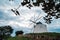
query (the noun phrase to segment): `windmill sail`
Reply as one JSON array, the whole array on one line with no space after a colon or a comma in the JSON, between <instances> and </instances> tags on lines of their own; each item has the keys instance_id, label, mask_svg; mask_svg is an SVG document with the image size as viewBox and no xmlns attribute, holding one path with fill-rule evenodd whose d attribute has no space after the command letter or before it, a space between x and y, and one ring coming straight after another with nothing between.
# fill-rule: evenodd
<instances>
[{"instance_id":1,"label":"windmill sail","mask_svg":"<svg viewBox=\"0 0 60 40\"><path fill-rule=\"evenodd\" d=\"M37 22L42 16L41 17L37 16L40 17L33 21L31 19L30 22L34 23L33 26L34 24L33 33L38 33L47 32L47 26L41 23L42 22Z\"/></svg>"}]
</instances>

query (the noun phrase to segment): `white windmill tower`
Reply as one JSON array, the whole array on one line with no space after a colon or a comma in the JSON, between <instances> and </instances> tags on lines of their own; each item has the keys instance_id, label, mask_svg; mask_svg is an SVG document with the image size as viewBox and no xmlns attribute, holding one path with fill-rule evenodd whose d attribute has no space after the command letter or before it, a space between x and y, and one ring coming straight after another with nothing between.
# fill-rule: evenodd
<instances>
[{"instance_id":1,"label":"white windmill tower","mask_svg":"<svg viewBox=\"0 0 60 40\"><path fill-rule=\"evenodd\" d=\"M34 20L30 20L30 22L35 23L32 25L34 25L33 29L34 27L33 32L34 33L40 33L47 32L47 26L43 24L39 21L40 22L36 22L42 17L38 18L37 19L33 21Z\"/></svg>"}]
</instances>

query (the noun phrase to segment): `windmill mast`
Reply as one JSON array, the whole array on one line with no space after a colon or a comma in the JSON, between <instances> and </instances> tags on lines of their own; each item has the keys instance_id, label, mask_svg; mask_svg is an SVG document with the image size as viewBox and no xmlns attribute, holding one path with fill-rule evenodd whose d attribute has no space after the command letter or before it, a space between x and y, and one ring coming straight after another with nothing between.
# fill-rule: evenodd
<instances>
[{"instance_id":1,"label":"windmill mast","mask_svg":"<svg viewBox=\"0 0 60 40\"><path fill-rule=\"evenodd\" d=\"M34 23L33 32L34 33L35 24ZM34 22L35 20L35 12L34 14Z\"/></svg>"},{"instance_id":2,"label":"windmill mast","mask_svg":"<svg viewBox=\"0 0 60 40\"><path fill-rule=\"evenodd\" d=\"M35 24L34 25L33 29L34 27L33 32L33 34L35 30L34 30L36 25L36 21L38 21L42 16L39 18L37 18L35 21L35 12L34 15L34 21L31 21ZM41 15L37 16L39 17Z\"/></svg>"}]
</instances>

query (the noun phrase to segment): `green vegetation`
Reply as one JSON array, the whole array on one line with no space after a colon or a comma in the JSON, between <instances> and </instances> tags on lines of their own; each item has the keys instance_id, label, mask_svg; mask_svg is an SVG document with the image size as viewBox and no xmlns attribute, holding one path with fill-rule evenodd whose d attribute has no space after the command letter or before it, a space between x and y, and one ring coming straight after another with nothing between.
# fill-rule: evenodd
<instances>
[{"instance_id":1,"label":"green vegetation","mask_svg":"<svg viewBox=\"0 0 60 40\"><path fill-rule=\"evenodd\" d=\"M30 33L30 35L42 35L53 36L60 36L60 33L50 32L47 32L43 33Z\"/></svg>"},{"instance_id":2,"label":"green vegetation","mask_svg":"<svg viewBox=\"0 0 60 40\"><path fill-rule=\"evenodd\" d=\"M6 40L10 37L13 32L13 31L12 27L8 25L9 26L0 26L0 40Z\"/></svg>"},{"instance_id":3,"label":"green vegetation","mask_svg":"<svg viewBox=\"0 0 60 40\"><path fill-rule=\"evenodd\" d=\"M10 40L33 40L31 38L27 38L22 36L23 37L19 37L17 36L15 37L11 37L7 39Z\"/></svg>"},{"instance_id":4,"label":"green vegetation","mask_svg":"<svg viewBox=\"0 0 60 40\"><path fill-rule=\"evenodd\" d=\"M46 35L48 37L53 37L60 36L60 33L58 33L52 32L54 33L50 32L45 32L47 33L30 33L25 35L31 35L31 37L34 35ZM33 39L25 36L16 36L14 37L9 37L8 40L31 40Z\"/></svg>"}]
</instances>

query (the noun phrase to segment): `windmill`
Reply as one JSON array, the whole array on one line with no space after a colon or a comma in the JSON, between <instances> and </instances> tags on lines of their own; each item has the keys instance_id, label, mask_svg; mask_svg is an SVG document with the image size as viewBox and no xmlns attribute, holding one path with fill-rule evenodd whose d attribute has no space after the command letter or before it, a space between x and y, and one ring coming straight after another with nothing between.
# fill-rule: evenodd
<instances>
[{"instance_id":1,"label":"windmill","mask_svg":"<svg viewBox=\"0 0 60 40\"><path fill-rule=\"evenodd\" d=\"M33 23L34 27L33 25L34 30L33 28L33 33L38 33L47 32L47 28L46 25L43 24L39 21L38 20L43 16L40 17L33 21L31 19L30 22L32 22L30 25ZM37 23L37 21L38 21L38 22Z\"/></svg>"}]
</instances>

